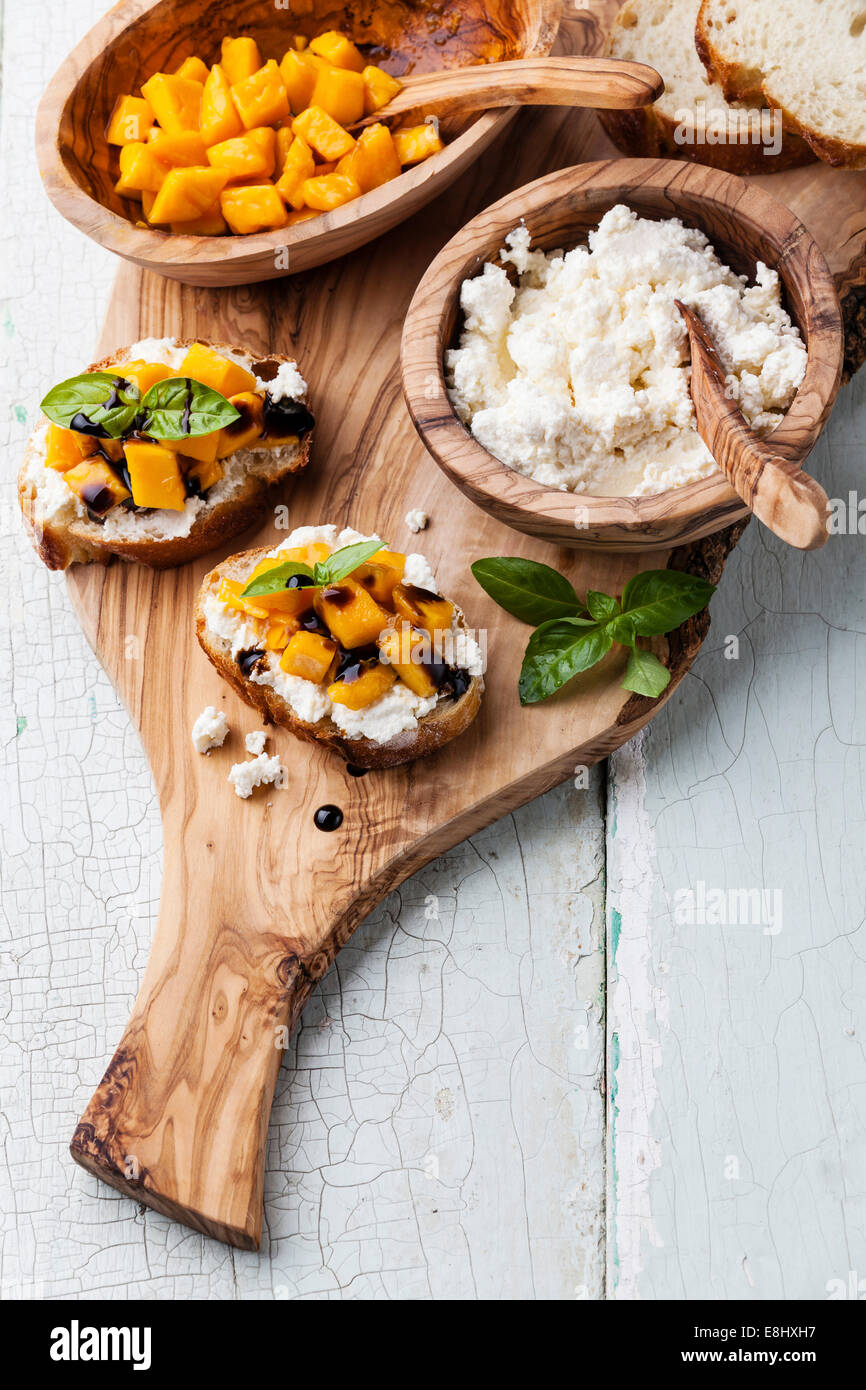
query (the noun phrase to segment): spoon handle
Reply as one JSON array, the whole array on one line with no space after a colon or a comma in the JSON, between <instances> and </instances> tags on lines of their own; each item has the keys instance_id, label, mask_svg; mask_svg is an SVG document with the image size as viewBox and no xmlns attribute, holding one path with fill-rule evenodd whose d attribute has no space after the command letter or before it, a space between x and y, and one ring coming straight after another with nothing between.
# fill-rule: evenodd
<instances>
[{"instance_id":1,"label":"spoon handle","mask_svg":"<svg viewBox=\"0 0 866 1390\"><path fill-rule=\"evenodd\" d=\"M461 115L488 108L521 105L540 105L627 109L639 108L653 103L664 91L664 82L654 68L638 63L609 58L563 57L544 57L436 71L405 79L404 87L393 100L357 124L357 128L390 118L435 115L441 118Z\"/></svg>"},{"instance_id":2,"label":"spoon handle","mask_svg":"<svg viewBox=\"0 0 866 1390\"><path fill-rule=\"evenodd\" d=\"M817 481L763 442L751 431L735 402L727 395L724 370L705 326L699 316L681 302L675 301L686 323L691 347L691 390L699 434L738 495L767 528L796 549L810 550L819 548L827 541L829 508L827 495Z\"/></svg>"}]
</instances>

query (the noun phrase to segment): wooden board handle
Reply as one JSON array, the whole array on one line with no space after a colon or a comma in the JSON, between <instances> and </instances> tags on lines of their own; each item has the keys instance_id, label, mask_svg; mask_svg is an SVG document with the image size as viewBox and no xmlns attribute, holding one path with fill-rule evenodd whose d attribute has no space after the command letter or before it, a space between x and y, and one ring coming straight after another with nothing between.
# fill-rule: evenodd
<instances>
[{"instance_id":1,"label":"wooden board handle","mask_svg":"<svg viewBox=\"0 0 866 1390\"><path fill-rule=\"evenodd\" d=\"M122 1192L197 1230L243 1249L257 1249L261 1238L263 1173L267 1127L282 1051L321 969L311 969L284 935L245 931L244 924L220 913L209 893L213 875L186 881L167 864L160 916L145 978L124 1036L72 1139L71 1154L78 1163Z\"/></svg>"},{"instance_id":2,"label":"wooden board handle","mask_svg":"<svg viewBox=\"0 0 866 1390\"><path fill-rule=\"evenodd\" d=\"M809 550L820 548L828 538L829 503L825 490L796 463L782 456L752 432L734 400L727 393L724 370L705 326L698 315L678 300L676 304L686 323L691 346L691 392L697 419L698 432L736 492L763 524L794 548Z\"/></svg>"}]
</instances>

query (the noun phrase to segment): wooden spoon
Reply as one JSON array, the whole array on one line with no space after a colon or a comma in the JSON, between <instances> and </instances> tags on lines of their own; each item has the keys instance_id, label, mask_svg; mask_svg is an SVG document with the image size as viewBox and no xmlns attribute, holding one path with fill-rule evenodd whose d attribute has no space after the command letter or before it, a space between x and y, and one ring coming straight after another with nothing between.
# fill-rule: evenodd
<instances>
[{"instance_id":1,"label":"wooden spoon","mask_svg":"<svg viewBox=\"0 0 866 1390\"><path fill-rule=\"evenodd\" d=\"M632 109L646 106L657 100L664 92L664 82L656 70L641 63L602 58L560 56L534 58L431 72L403 79L403 88L393 100L352 127L358 130L369 124L394 118L419 119L425 116L455 117L490 108L524 105L591 107L606 109Z\"/></svg>"},{"instance_id":2,"label":"wooden spoon","mask_svg":"<svg viewBox=\"0 0 866 1390\"><path fill-rule=\"evenodd\" d=\"M739 497L772 532L797 549L810 550L822 547L828 538L829 504L825 490L799 467L798 461L787 458L752 432L735 402L727 394L724 369L707 330L699 316L677 299L676 304L686 323L691 349L691 393L696 414L698 432Z\"/></svg>"}]
</instances>

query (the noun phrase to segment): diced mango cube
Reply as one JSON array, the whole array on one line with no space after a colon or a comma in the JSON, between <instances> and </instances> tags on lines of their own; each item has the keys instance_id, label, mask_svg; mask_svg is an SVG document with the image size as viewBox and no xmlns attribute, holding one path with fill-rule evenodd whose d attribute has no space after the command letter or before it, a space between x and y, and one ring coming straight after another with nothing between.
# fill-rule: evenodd
<instances>
[{"instance_id":1,"label":"diced mango cube","mask_svg":"<svg viewBox=\"0 0 866 1390\"><path fill-rule=\"evenodd\" d=\"M197 462L187 468L187 476L197 481L200 492L205 493L221 479L224 473L222 465L216 460Z\"/></svg>"},{"instance_id":2,"label":"diced mango cube","mask_svg":"<svg viewBox=\"0 0 866 1390\"><path fill-rule=\"evenodd\" d=\"M183 131L198 131L203 90L203 84L174 74L157 73L142 85L142 93L150 105L160 126L171 135Z\"/></svg>"},{"instance_id":3,"label":"diced mango cube","mask_svg":"<svg viewBox=\"0 0 866 1390\"><path fill-rule=\"evenodd\" d=\"M217 204L213 209L199 217L187 221L170 224L172 232L189 236L214 236L227 234L229 228Z\"/></svg>"},{"instance_id":4,"label":"diced mango cube","mask_svg":"<svg viewBox=\"0 0 866 1390\"><path fill-rule=\"evenodd\" d=\"M450 630L455 606L448 600L426 590L401 583L394 588L392 595L392 604L398 616L416 628L431 633Z\"/></svg>"},{"instance_id":5,"label":"diced mango cube","mask_svg":"<svg viewBox=\"0 0 866 1390\"><path fill-rule=\"evenodd\" d=\"M329 685L327 693L332 702L356 710L367 707L382 696L396 682L396 674L392 666L376 663L364 669L353 679L341 679Z\"/></svg>"},{"instance_id":6,"label":"diced mango cube","mask_svg":"<svg viewBox=\"0 0 866 1390\"><path fill-rule=\"evenodd\" d=\"M280 65L280 73L293 114L300 114L310 103L319 71L324 65L321 60L308 53L300 53L290 48L285 55Z\"/></svg>"},{"instance_id":7,"label":"diced mango cube","mask_svg":"<svg viewBox=\"0 0 866 1390\"><path fill-rule=\"evenodd\" d=\"M203 344L197 343L189 348L177 374L191 378L229 398L236 393L256 390L256 377L239 365Z\"/></svg>"},{"instance_id":8,"label":"diced mango cube","mask_svg":"<svg viewBox=\"0 0 866 1390\"><path fill-rule=\"evenodd\" d=\"M106 139L109 144L124 146L132 143L145 141L154 123L154 113L147 100L129 95L122 95L117 98L106 128Z\"/></svg>"},{"instance_id":9,"label":"diced mango cube","mask_svg":"<svg viewBox=\"0 0 866 1390\"><path fill-rule=\"evenodd\" d=\"M365 114L371 114L389 102L398 94L402 87L401 83L381 68L375 65L368 65L363 70L362 78L365 90Z\"/></svg>"},{"instance_id":10,"label":"diced mango cube","mask_svg":"<svg viewBox=\"0 0 866 1390\"><path fill-rule=\"evenodd\" d=\"M252 37L243 36L235 38L227 37L222 39L220 63L231 85L242 81L251 76L263 65L257 42Z\"/></svg>"},{"instance_id":11,"label":"diced mango cube","mask_svg":"<svg viewBox=\"0 0 866 1390\"><path fill-rule=\"evenodd\" d=\"M148 138L148 148L161 162L170 167L180 167L203 166L207 163L207 155L204 143L197 132L187 131L170 134L155 127Z\"/></svg>"},{"instance_id":12,"label":"diced mango cube","mask_svg":"<svg viewBox=\"0 0 866 1390\"><path fill-rule=\"evenodd\" d=\"M263 126L274 125L289 115L289 100L276 62L270 59L263 67L249 77L232 85L232 99L246 130Z\"/></svg>"},{"instance_id":13,"label":"diced mango cube","mask_svg":"<svg viewBox=\"0 0 866 1390\"><path fill-rule=\"evenodd\" d=\"M338 172L350 174L360 187L361 192L369 192L401 174L401 166L390 130L383 124L377 123L364 129L361 133L353 150L338 163Z\"/></svg>"},{"instance_id":14,"label":"diced mango cube","mask_svg":"<svg viewBox=\"0 0 866 1390\"><path fill-rule=\"evenodd\" d=\"M311 586L300 584L295 587L283 587L269 594L255 595L255 602L270 613L277 614L282 618L288 616L295 617L312 611L314 590ZM257 565L248 578L247 584L285 562L282 554L278 557L270 557Z\"/></svg>"},{"instance_id":15,"label":"diced mango cube","mask_svg":"<svg viewBox=\"0 0 866 1390\"><path fill-rule=\"evenodd\" d=\"M335 638L346 648L351 648L373 644L393 619L393 615L379 605L365 589L351 578L346 578L333 585L316 590L315 610Z\"/></svg>"},{"instance_id":16,"label":"diced mango cube","mask_svg":"<svg viewBox=\"0 0 866 1390\"><path fill-rule=\"evenodd\" d=\"M140 197L141 197L142 211L149 222L153 206L157 195L153 191L147 190L142 190Z\"/></svg>"},{"instance_id":17,"label":"diced mango cube","mask_svg":"<svg viewBox=\"0 0 866 1390\"><path fill-rule=\"evenodd\" d=\"M204 86L201 107L200 132L204 145L209 146L239 136L244 130L243 124L232 99L231 86L223 68L218 64L212 67Z\"/></svg>"},{"instance_id":18,"label":"diced mango cube","mask_svg":"<svg viewBox=\"0 0 866 1390\"><path fill-rule=\"evenodd\" d=\"M239 234L247 234L282 228L288 223L284 204L275 186L269 183L261 185L248 185L226 190L221 196L220 203L222 214L232 231Z\"/></svg>"},{"instance_id":19,"label":"diced mango cube","mask_svg":"<svg viewBox=\"0 0 866 1390\"><path fill-rule=\"evenodd\" d=\"M315 175L315 163L311 149L302 137L296 136L287 154L282 173L276 184L276 188L284 201L297 210L303 208L303 199L300 191L304 181Z\"/></svg>"},{"instance_id":20,"label":"diced mango cube","mask_svg":"<svg viewBox=\"0 0 866 1390\"><path fill-rule=\"evenodd\" d=\"M207 152L207 160L212 166L224 169L228 175L230 184L243 180L266 180L274 173L276 160L276 133L270 126L264 126L227 141L211 146Z\"/></svg>"},{"instance_id":21,"label":"diced mango cube","mask_svg":"<svg viewBox=\"0 0 866 1390\"><path fill-rule=\"evenodd\" d=\"M199 56L191 56L184 60L176 70L176 75L185 78L204 84L208 75L208 67Z\"/></svg>"},{"instance_id":22,"label":"diced mango cube","mask_svg":"<svg viewBox=\"0 0 866 1390\"><path fill-rule=\"evenodd\" d=\"M243 590L246 586L246 581L236 581L223 579L218 595L220 603L233 610L244 613L261 620L267 620L269 616L267 610L257 605L254 599L245 599L241 597Z\"/></svg>"},{"instance_id":23,"label":"diced mango cube","mask_svg":"<svg viewBox=\"0 0 866 1390\"><path fill-rule=\"evenodd\" d=\"M296 620L289 618L285 620L271 621L266 631L264 645L266 650L283 652L293 633L297 631L299 626Z\"/></svg>"},{"instance_id":24,"label":"diced mango cube","mask_svg":"<svg viewBox=\"0 0 866 1390\"><path fill-rule=\"evenodd\" d=\"M122 377L135 384L143 397L153 385L177 375L166 364L148 363L143 360L135 360L122 364Z\"/></svg>"},{"instance_id":25,"label":"diced mango cube","mask_svg":"<svg viewBox=\"0 0 866 1390\"><path fill-rule=\"evenodd\" d=\"M155 193L159 192L169 172L167 166L155 156L150 143L137 142L122 147L120 151L120 177L115 186L116 191L122 196L133 197L140 194L145 190Z\"/></svg>"},{"instance_id":26,"label":"diced mango cube","mask_svg":"<svg viewBox=\"0 0 866 1390\"><path fill-rule=\"evenodd\" d=\"M304 181L301 191L305 204L309 207L321 211L329 211L355 199L360 196L361 190L356 181L348 174L330 173L326 175L310 178Z\"/></svg>"},{"instance_id":27,"label":"diced mango cube","mask_svg":"<svg viewBox=\"0 0 866 1390\"><path fill-rule=\"evenodd\" d=\"M176 452L185 459L192 459L205 464L214 463L217 459L217 454L220 431L218 430L207 435L197 436L172 441L158 440L165 447Z\"/></svg>"},{"instance_id":28,"label":"diced mango cube","mask_svg":"<svg viewBox=\"0 0 866 1390\"><path fill-rule=\"evenodd\" d=\"M423 697L432 696L436 691L436 686L425 664L425 658L429 660L431 647L430 638L423 632L416 630L406 622L398 627L392 627L384 632L378 642L383 662L390 664L401 680L415 693Z\"/></svg>"},{"instance_id":29,"label":"diced mango cube","mask_svg":"<svg viewBox=\"0 0 866 1390\"><path fill-rule=\"evenodd\" d=\"M317 106L311 106L293 119L292 129L295 136L300 136L326 161L337 160L347 154L354 148L355 139L326 112Z\"/></svg>"},{"instance_id":30,"label":"diced mango cube","mask_svg":"<svg viewBox=\"0 0 866 1390\"><path fill-rule=\"evenodd\" d=\"M308 46L309 40L305 35L297 34L293 37L292 41L294 48L298 51L304 51Z\"/></svg>"},{"instance_id":31,"label":"diced mango cube","mask_svg":"<svg viewBox=\"0 0 866 1390\"><path fill-rule=\"evenodd\" d=\"M344 35L331 29L314 38L309 45L310 51L337 67L353 71L360 74L365 66L364 58L354 43Z\"/></svg>"},{"instance_id":32,"label":"diced mango cube","mask_svg":"<svg viewBox=\"0 0 866 1390\"><path fill-rule=\"evenodd\" d=\"M317 564L327 559L331 552L330 546L322 542L313 542L302 546L287 548L280 552L280 562L291 561L305 564L312 568Z\"/></svg>"},{"instance_id":33,"label":"diced mango cube","mask_svg":"<svg viewBox=\"0 0 866 1390\"><path fill-rule=\"evenodd\" d=\"M283 126L276 130L276 168L282 173L288 152L294 139L290 126Z\"/></svg>"},{"instance_id":34,"label":"diced mango cube","mask_svg":"<svg viewBox=\"0 0 866 1390\"><path fill-rule=\"evenodd\" d=\"M52 423L47 432L45 465L60 472L65 472L81 463L83 459L94 453L98 447L98 442L94 437L75 432Z\"/></svg>"},{"instance_id":35,"label":"diced mango cube","mask_svg":"<svg viewBox=\"0 0 866 1390\"><path fill-rule=\"evenodd\" d=\"M400 165L415 164L442 150L444 145L433 122L394 132L393 138Z\"/></svg>"},{"instance_id":36,"label":"diced mango cube","mask_svg":"<svg viewBox=\"0 0 866 1390\"><path fill-rule=\"evenodd\" d=\"M228 398L238 413L238 417L219 432L217 457L223 458L239 450L251 447L259 441L264 430L264 398L254 389L234 393Z\"/></svg>"},{"instance_id":37,"label":"diced mango cube","mask_svg":"<svg viewBox=\"0 0 866 1390\"><path fill-rule=\"evenodd\" d=\"M228 174L223 170L207 167L190 167L169 170L151 211L151 220L161 223L188 222L198 218L212 210L228 180Z\"/></svg>"},{"instance_id":38,"label":"diced mango cube","mask_svg":"<svg viewBox=\"0 0 866 1390\"><path fill-rule=\"evenodd\" d=\"M318 73L310 104L320 107L342 125L347 126L361 119L364 113L365 90L364 81L360 74L349 70L330 66L323 66Z\"/></svg>"},{"instance_id":39,"label":"diced mango cube","mask_svg":"<svg viewBox=\"0 0 866 1390\"><path fill-rule=\"evenodd\" d=\"M293 226L299 223L309 221L322 215L319 210L304 208L298 210L293 210L287 214L287 226Z\"/></svg>"},{"instance_id":40,"label":"diced mango cube","mask_svg":"<svg viewBox=\"0 0 866 1390\"><path fill-rule=\"evenodd\" d=\"M97 514L102 515L112 507L130 496L129 491L107 462L97 457L92 457L63 472L63 479L72 491L76 493L84 505Z\"/></svg>"},{"instance_id":41,"label":"diced mango cube","mask_svg":"<svg viewBox=\"0 0 866 1390\"><path fill-rule=\"evenodd\" d=\"M292 636L286 648L280 663L282 670L287 673L315 683L323 682L329 671L337 650L337 644L322 634L299 631Z\"/></svg>"},{"instance_id":42,"label":"diced mango cube","mask_svg":"<svg viewBox=\"0 0 866 1390\"><path fill-rule=\"evenodd\" d=\"M177 453L161 444L132 440L125 443L124 450L134 501L138 506L179 511L185 509L186 491L180 468Z\"/></svg>"}]
</instances>

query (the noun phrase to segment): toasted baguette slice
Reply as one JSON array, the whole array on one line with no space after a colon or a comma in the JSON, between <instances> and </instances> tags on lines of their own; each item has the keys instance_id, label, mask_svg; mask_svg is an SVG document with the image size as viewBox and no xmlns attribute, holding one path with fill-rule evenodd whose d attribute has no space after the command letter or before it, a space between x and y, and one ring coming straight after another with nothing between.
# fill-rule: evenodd
<instances>
[{"instance_id":1,"label":"toasted baguette slice","mask_svg":"<svg viewBox=\"0 0 866 1390\"><path fill-rule=\"evenodd\" d=\"M41 559L51 570L62 570L75 563L109 563L113 557L159 569L172 568L204 555L250 527L272 504L284 479L305 466L309 460L312 432L294 444L269 449L240 451L223 461L224 476L205 499L191 499L184 512L156 511L141 515L114 508L102 525L90 519L82 505L56 472L43 466L45 422L29 438L18 480L18 497L26 528ZM281 365L293 359L274 354L260 361L227 345L195 338L176 340L175 347L186 349L196 342L246 358L252 370L259 366L271 379ZM130 358L129 346L90 366L87 371L119 370Z\"/></svg>"},{"instance_id":2,"label":"toasted baguette slice","mask_svg":"<svg viewBox=\"0 0 866 1390\"><path fill-rule=\"evenodd\" d=\"M610 57L647 62L661 72L666 90L654 105L633 111L599 111L599 115L608 134L620 150L632 156L686 158L741 175L774 172L812 161L814 156L809 146L795 135L767 125L772 113L762 116L757 108L728 102L720 86L710 82L695 48L695 25L701 0L627 0L617 15L607 39L606 52Z\"/></svg>"},{"instance_id":3,"label":"toasted baguette slice","mask_svg":"<svg viewBox=\"0 0 866 1390\"><path fill-rule=\"evenodd\" d=\"M444 698L429 713L422 716L414 729L404 731L384 744L365 737L349 737L327 716L315 723L309 723L299 717L285 699L270 686L256 683L245 677L233 656L230 639L215 634L208 625L205 606L210 595L216 596L224 579L245 580L257 563L273 552L267 545L229 558L206 575L197 598L195 613L196 631L199 643L218 672L247 704L261 711L266 720L285 727L302 740L323 745L337 753L354 766L369 769L383 769L403 764L434 752L465 731L479 711L484 685L483 677L473 677L466 693L456 698ZM465 629L463 614L457 609L458 624Z\"/></svg>"},{"instance_id":4,"label":"toasted baguette slice","mask_svg":"<svg viewBox=\"0 0 866 1390\"><path fill-rule=\"evenodd\" d=\"M761 102L781 112L787 127L801 135L820 159L832 165L856 169L866 168L866 9L862 0L789 0L785 5L766 0L703 0L698 14L695 38L698 52L711 79L720 84L727 98Z\"/></svg>"}]
</instances>

